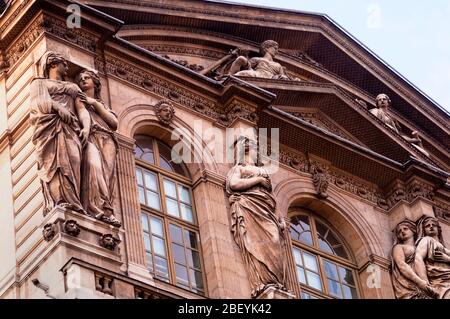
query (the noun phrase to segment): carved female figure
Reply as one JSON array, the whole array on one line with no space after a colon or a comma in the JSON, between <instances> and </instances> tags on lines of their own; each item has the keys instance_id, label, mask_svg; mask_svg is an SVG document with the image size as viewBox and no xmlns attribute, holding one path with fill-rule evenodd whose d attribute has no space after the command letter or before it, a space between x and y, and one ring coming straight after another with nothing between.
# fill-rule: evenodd
<instances>
[{"instance_id":1,"label":"carved female figure","mask_svg":"<svg viewBox=\"0 0 450 319\"><path fill-rule=\"evenodd\" d=\"M113 210L113 195L115 184L115 167L118 147L114 132L117 128L118 124L117 117L112 111L101 99L101 83L99 78L94 72L87 70L83 70L77 76L76 81L84 93L82 100L86 105L91 121L91 127L90 134L85 147L82 168L83 175L81 196L81 200L84 208L88 214L112 224L116 226L120 226L120 222L114 217Z\"/></svg>"},{"instance_id":2,"label":"carved female figure","mask_svg":"<svg viewBox=\"0 0 450 319\"><path fill-rule=\"evenodd\" d=\"M435 292L428 282L417 275L414 270L415 250L414 244L417 233L416 225L413 222L406 220L397 225L394 231L395 231L396 241L392 250L392 279L395 295L397 299L427 299L435 297Z\"/></svg>"},{"instance_id":3,"label":"carved female figure","mask_svg":"<svg viewBox=\"0 0 450 319\"><path fill-rule=\"evenodd\" d=\"M427 281L439 294L438 299L450 299L450 250L445 247L442 236L442 231L438 221L435 217L427 216L418 221L418 229L419 231L415 259L415 268L417 273L422 279Z\"/></svg>"},{"instance_id":4,"label":"carved female figure","mask_svg":"<svg viewBox=\"0 0 450 319\"><path fill-rule=\"evenodd\" d=\"M272 59L278 54L278 43L272 40L265 40L260 46L260 53L262 57L255 57L248 60L245 56L240 56L234 61L228 73L238 76L256 77L274 79L284 79L288 80L289 78L286 74L284 68ZM247 70L238 71L242 68Z\"/></svg>"},{"instance_id":5,"label":"carved female figure","mask_svg":"<svg viewBox=\"0 0 450 319\"><path fill-rule=\"evenodd\" d=\"M284 245L285 241L283 231L285 227L284 222L280 222L275 215L275 199L272 193L271 181L265 169L256 166L256 157L254 147L250 148L248 138L240 138L237 143L238 149L246 150L242 160L237 160L237 164L230 170L227 176L226 189L231 207L231 218L232 224L231 228L235 241L241 250L244 262L248 272L252 291L252 298L256 297L270 286L285 290L286 275L285 271L286 263L285 249Z\"/></svg>"},{"instance_id":6,"label":"carved female figure","mask_svg":"<svg viewBox=\"0 0 450 319\"><path fill-rule=\"evenodd\" d=\"M31 100L30 121L34 131L32 140L34 145L37 158L38 170L44 197L44 215L56 206L66 207L75 211L84 212L80 200L80 191L82 146L86 142L90 128L89 116L81 100L82 92L76 84L64 81L68 68L66 60L57 53L49 51L41 58L40 67L44 76L33 79L30 88Z\"/></svg>"}]
</instances>

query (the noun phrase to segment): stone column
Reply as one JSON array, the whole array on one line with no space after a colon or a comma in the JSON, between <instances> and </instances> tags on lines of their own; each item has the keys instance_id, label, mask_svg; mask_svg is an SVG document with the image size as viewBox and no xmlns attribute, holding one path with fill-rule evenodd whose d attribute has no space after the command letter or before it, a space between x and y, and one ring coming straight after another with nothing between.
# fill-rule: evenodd
<instances>
[{"instance_id":1,"label":"stone column","mask_svg":"<svg viewBox=\"0 0 450 319\"><path fill-rule=\"evenodd\" d=\"M125 136L120 134L116 133L119 143L118 167L117 168L120 203L123 221L123 227L125 231L125 240L126 254L128 262L128 272L130 276L148 283L153 284L152 278L146 266L145 252L143 238L143 231L141 223L140 206L137 193L137 186L135 170L134 143L134 139Z\"/></svg>"},{"instance_id":2,"label":"stone column","mask_svg":"<svg viewBox=\"0 0 450 319\"><path fill-rule=\"evenodd\" d=\"M208 298L248 298L250 295L250 288L248 283L246 271L243 264L239 249L235 243L230 230L229 206L227 202L224 189L225 181L225 177L208 170L203 170L202 174L194 183L193 189L197 212L205 274L207 281Z\"/></svg>"}]
</instances>

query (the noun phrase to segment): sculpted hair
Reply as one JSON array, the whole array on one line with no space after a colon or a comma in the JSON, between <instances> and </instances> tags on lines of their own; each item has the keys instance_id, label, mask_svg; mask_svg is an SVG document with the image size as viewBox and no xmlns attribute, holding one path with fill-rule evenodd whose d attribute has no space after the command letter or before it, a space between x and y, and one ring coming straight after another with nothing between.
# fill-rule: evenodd
<instances>
[{"instance_id":1,"label":"sculpted hair","mask_svg":"<svg viewBox=\"0 0 450 319\"><path fill-rule=\"evenodd\" d=\"M40 66L42 71L43 77L48 78L49 76L49 71L52 66L52 65L56 65L60 63L66 63L66 59L60 54L52 51L47 51L41 59Z\"/></svg>"},{"instance_id":2,"label":"sculpted hair","mask_svg":"<svg viewBox=\"0 0 450 319\"><path fill-rule=\"evenodd\" d=\"M81 78L82 75L84 74L88 74L91 78L94 84L94 97L99 100L101 100L101 89L102 87L100 79L97 74L93 71L86 69L84 69L76 76L75 81L77 85L79 85Z\"/></svg>"},{"instance_id":3,"label":"sculpted hair","mask_svg":"<svg viewBox=\"0 0 450 319\"><path fill-rule=\"evenodd\" d=\"M270 40L265 40L260 46L260 53L263 57L264 56L269 48L274 47L278 47L278 43L276 41Z\"/></svg>"},{"instance_id":4,"label":"sculpted hair","mask_svg":"<svg viewBox=\"0 0 450 319\"><path fill-rule=\"evenodd\" d=\"M384 96L387 98L388 102L388 106L391 106L392 103L391 100L387 94L382 93L377 95L375 100L377 108L378 108L378 103L377 101L379 97Z\"/></svg>"}]
</instances>

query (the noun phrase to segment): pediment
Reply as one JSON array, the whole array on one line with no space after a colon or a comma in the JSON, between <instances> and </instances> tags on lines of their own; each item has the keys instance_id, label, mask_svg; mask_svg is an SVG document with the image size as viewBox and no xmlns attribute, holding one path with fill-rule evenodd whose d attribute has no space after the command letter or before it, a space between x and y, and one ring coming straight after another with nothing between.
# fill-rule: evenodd
<instances>
[{"instance_id":1,"label":"pediment","mask_svg":"<svg viewBox=\"0 0 450 319\"><path fill-rule=\"evenodd\" d=\"M194 70L204 69L237 47L241 47L257 55L259 44L271 38L279 43L280 53L277 59L292 75L308 82L333 83L366 103L369 107L374 106L374 97L380 93L386 93L391 97L393 109L408 129L420 131L425 143L437 150L438 155L445 163L450 145L450 123L448 113L424 95L345 31L324 15L273 9L253 7L242 5L216 2L176 0L172 1L155 1L113 0L107 3L102 1L86 1L91 5L102 11L125 21L125 25L117 34L125 39L168 57ZM195 53L174 49L167 50L167 45L175 45L203 50L201 58ZM160 46L163 42L166 47L163 51Z\"/></svg>"}]
</instances>

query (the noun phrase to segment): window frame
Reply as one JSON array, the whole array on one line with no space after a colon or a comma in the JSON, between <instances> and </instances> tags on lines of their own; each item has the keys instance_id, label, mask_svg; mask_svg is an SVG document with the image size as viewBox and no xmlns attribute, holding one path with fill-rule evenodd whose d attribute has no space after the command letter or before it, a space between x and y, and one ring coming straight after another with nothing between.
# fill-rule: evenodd
<instances>
[{"instance_id":1,"label":"window frame","mask_svg":"<svg viewBox=\"0 0 450 319\"><path fill-rule=\"evenodd\" d=\"M160 157L159 152L158 143L165 143L152 136L139 135L148 138L152 140L152 144L154 160L154 164L145 161L135 156L135 175L137 169L150 172L156 175L157 183L159 192L160 210L158 210L140 202L139 195L137 193L137 199L140 206L140 217L139 219L142 226L142 219L141 214L146 214L149 221L152 216L161 220L163 225L165 247L167 256L168 268L168 277L169 281L157 277L154 271L150 269L147 263L147 257L145 257L147 269L152 273L154 279L201 296L207 296L207 284L203 256L203 252L198 224L196 205L192 187L193 184L190 178L175 172L168 171L160 167ZM170 223L196 234L198 243L198 250L200 261L203 286L203 292L192 290L191 280L189 283L190 288L177 284L174 254L171 247L173 242L170 230ZM165 198L172 198L166 195L164 187L164 179L174 182L176 186L178 208L180 213L180 217L172 216L168 212ZM182 219L180 205L182 202L179 193L179 186L185 186L189 191L193 220L192 222ZM190 268L187 261L186 267L188 271L188 277L190 276L189 272ZM147 255L147 251L144 244L144 254ZM139 186L136 179L136 190ZM144 238L144 230L142 230L142 238ZM151 257L154 263L154 256ZM151 255L155 255L153 251ZM184 169L187 172L186 166ZM185 165L184 163L179 165Z\"/></svg>"},{"instance_id":2,"label":"window frame","mask_svg":"<svg viewBox=\"0 0 450 319\"><path fill-rule=\"evenodd\" d=\"M296 248L316 256L323 291L301 283L298 277L297 269L294 271L297 284L301 291L322 299L345 299L344 297L340 298L331 294L328 285L328 277L326 273L324 260L328 261L344 268L349 269L352 273L354 281L354 286L357 295L357 299L360 299L362 295L358 271L358 267L354 260L355 260L354 256L352 252L345 241L337 231L325 220L316 214L303 208L294 208L289 211L288 215L290 220L297 216L305 216L309 218L310 228L313 246L294 239L290 236L291 244L292 242L291 253L294 267L298 267L293 255L293 248ZM316 225L316 220L328 228L332 233L341 243L348 257L348 259L332 254L320 249L318 235ZM343 282L339 280L341 290ZM338 274L340 280L340 274Z\"/></svg>"}]
</instances>

